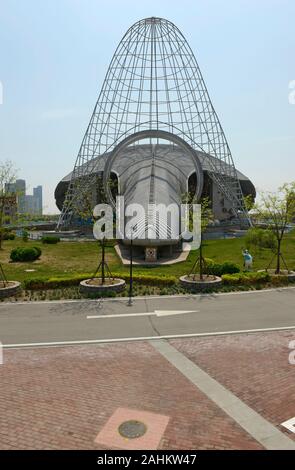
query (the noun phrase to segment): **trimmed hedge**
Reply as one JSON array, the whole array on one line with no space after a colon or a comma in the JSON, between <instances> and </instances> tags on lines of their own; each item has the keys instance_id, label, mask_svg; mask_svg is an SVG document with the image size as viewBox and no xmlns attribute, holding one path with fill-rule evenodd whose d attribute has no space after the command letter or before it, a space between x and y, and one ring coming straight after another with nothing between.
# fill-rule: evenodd
<instances>
[{"instance_id":1,"label":"trimmed hedge","mask_svg":"<svg viewBox=\"0 0 295 470\"><path fill-rule=\"evenodd\" d=\"M221 276L224 285L232 286L239 285L258 285L270 282L275 285L280 285L288 283L288 279L287 276L280 276L272 275L266 272L242 272L244 273L225 274ZM35 278L28 279L23 281L24 288L30 290L43 290L60 288L78 286L81 281L91 277L93 273L83 273L85 274L74 275L65 277ZM133 275L133 281L140 285L164 287L174 286L178 283L178 278L173 276L152 276L139 273ZM112 273L114 277L123 279L128 282L129 280L129 274L117 273Z\"/></svg>"},{"instance_id":2,"label":"trimmed hedge","mask_svg":"<svg viewBox=\"0 0 295 470\"><path fill-rule=\"evenodd\" d=\"M30 247L26 248L18 247L14 249L13 249L10 254L10 259L14 262L22 262L33 261L37 259L41 256L41 251L39 247Z\"/></svg>"},{"instance_id":3,"label":"trimmed hedge","mask_svg":"<svg viewBox=\"0 0 295 470\"><path fill-rule=\"evenodd\" d=\"M38 252L38 257L40 257L42 253L42 251L39 247L35 246L33 247L35 251L36 249L37 254Z\"/></svg>"},{"instance_id":4,"label":"trimmed hedge","mask_svg":"<svg viewBox=\"0 0 295 470\"><path fill-rule=\"evenodd\" d=\"M41 238L41 242L44 244L58 244L56 243L60 242L60 238L56 236L44 236Z\"/></svg>"},{"instance_id":5,"label":"trimmed hedge","mask_svg":"<svg viewBox=\"0 0 295 470\"><path fill-rule=\"evenodd\" d=\"M24 280L23 284L26 289L35 290L42 290L60 288L64 287L77 286L81 281L91 277L93 275L88 273L89 274L82 274L64 277L40 278L33 278ZM139 284L145 285L156 286L172 286L178 282L178 278L171 276L152 276L140 274L133 274L133 281ZM129 280L129 274L115 273L115 272L111 274L116 278L120 278L128 282Z\"/></svg>"},{"instance_id":6,"label":"trimmed hedge","mask_svg":"<svg viewBox=\"0 0 295 470\"><path fill-rule=\"evenodd\" d=\"M287 275L278 275L272 274L270 275L271 279L271 283L276 286L279 286L288 284L290 281Z\"/></svg>"},{"instance_id":7,"label":"trimmed hedge","mask_svg":"<svg viewBox=\"0 0 295 470\"><path fill-rule=\"evenodd\" d=\"M206 265L207 263L207 269L206 267L205 271L207 274L211 274L217 276L221 276L225 274L233 274L238 273L240 272L240 268L237 264L227 261L223 263L216 263L213 261L209 259L205 259Z\"/></svg>"},{"instance_id":8,"label":"trimmed hedge","mask_svg":"<svg viewBox=\"0 0 295 470\"><path fill-rule=\"evenodd\" d=\"M248 272L250 273L246 273L226 274L222 275L222 280L225 285L234 285L241 284L248 285L264 283L272 281L271 280L271 276L269 273L265 272Z\"/></svg>"}]
</instances>

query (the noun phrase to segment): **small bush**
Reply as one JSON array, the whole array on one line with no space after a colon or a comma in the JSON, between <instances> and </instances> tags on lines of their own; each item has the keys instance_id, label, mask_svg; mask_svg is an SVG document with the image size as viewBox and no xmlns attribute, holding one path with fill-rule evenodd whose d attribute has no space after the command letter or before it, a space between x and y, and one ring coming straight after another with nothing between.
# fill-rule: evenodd
<instances>
[{"instance_id":1,"label":"small bush","mask_svg":"<svg viewBox=\"0 0 295 470\"><path fill-rule=\"evenodd\" d=\"M212 259L208 258L204 258L205 262L206 265L210 265L214 264L214 261Z\"/></svg>"},{"instance_id":2,"label":"small bush","mask_svg":"<svg viewBox=\"0 0 295 470\"><path fill-rule=\"evenodd\" d=\"M38 254L38 257L40 257L42 253L41 249L39 247L35 246L33 248L35 249Z\"/></svg>"},{"instance_id":3,"label":"small bush","mask_svg":"<svg viewBox=\"0 0 295 470\"><path fill-rule=\"evenodd\" d=\"M22 236L22 240L26 242L28 241L29 234L28 231L24 230L23 229Z\"/></svg>"},{"instance_id":4,"label":"small bush","mask_svg":"<svg viewBox=\"0 0 295 470\"><path fill-rule=\"evenodd\" d=\"M230 274L239 273L240 269L238 265L234 263L226 261L227 262L221 263L213 263L215 262L207 263L207 268L205 269L206 273L211 274L217 276L221 276L225 274Z\"/></svg>"},{"instance_id":5,"label":"small bush","mask_svg":"<svg viewBox=\"0 0 295 470\"><path fill-rule=\"evenodd\" d=\"M43 236L41 239L42 243L45 244L58 244L56 243L60 242L60 238L56 236Z\"/></svg>"},{"instance_id":6,"label":"small bush","mask_svg":"<svg viewBox=\"0 0 295 470\"><path fill-rule=\"evenodd\" d=\"M16 247L18 248L13 249L10 254L10 259L14 262L20 262L33 261L39 258L41 254L41 252L40 248L36 247L32 247L28 248Z\"/></svg>"},{"instance_id":7,"label":"small bush","mask_svg":"<svg viewBox=\"0 0 295 470\"><path fill-rule=\"evenodd\" d=\"M288 284L289 280L287 275L278 275L272 274L271 277L271 283L276 286L279 286Z\"/></svg>"},{"instance_id":8,"label":"small bush","mask_svg":"<svg viewBox=\"0 0 295 470\"><path fill-rule=\"evenodd\" d=\"M241 278L240 274L226 274L222 275L222 280L225 285L235 285L241 283Z\"/></svg>"},{"instance_id":9,"label":"small bush","mask_svg":"<svg viewBox=\"0 0 295 470\"><path fill-rule=\"evenodd\" d=\"M9 230L4 230L2 233L2 240L14 240L15 238L15 233Z\"/></svg>"},{"instance_id":10,"label":"small bush","mask_svg":"<svg viewBox=\"0 0 295 470\"><path fill-rule=\"evenodd\" d=\"M247 273L243 273L227 274L222 275L222 280L224 284L229 285L235 285L239 284L250 285L264 283L268 282L272 279L271 278L270 274L266 272L251 272Z\"/></svg>"}]
</instances>

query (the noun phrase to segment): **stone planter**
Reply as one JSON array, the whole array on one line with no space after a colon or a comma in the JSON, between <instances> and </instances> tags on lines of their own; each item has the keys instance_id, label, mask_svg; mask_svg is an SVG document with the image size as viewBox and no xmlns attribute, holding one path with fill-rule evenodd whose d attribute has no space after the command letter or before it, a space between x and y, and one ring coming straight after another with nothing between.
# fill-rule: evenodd
<instances>
[{"instance_id":1,"label":"stone planter","mask_svg":"<svg viewBox=\"0 0 295 470\"><path fill-rule=\"evenodd\" d=\"M271 275L273 276L277 276L278 279L280 276L285 277L287 277L290 282L294 282L295 280L295 271L288 271L285 269L286 270L281 270L280 274L276 274L275 271L275 269L270 269L266 270L260 270L257 272L267 272Z\"/></svg>"},{"instance_id":2,"label":"stone planter","mask_svg":"<svg viewBox=\"0 0 295 470\"><path fill-rule=\"evenodd\" d=\"M105 284L101 284L101 278L96 278L92 279L87 279L80 282L79 289L81 293L89 295L89 294L94 296L97 295L99 296L105 293L112 292L118 293L124 290L126 285L125 281L121 279L117 278L112 279L108 278L105 279Z\"/></svg>"},{"instance_id":3,"label":"stone planter","mask_svg":"<svg viewBox=\"0 0 295 470\"><path fill-rule=\"evenodd\" d=\"M218 287L222 284L222 280L220 277L216 276L208 276L204 275L203 280L197 279L199 278L193 279L193 278L186 275L179 278L180 284L185 288L189 290L196 291L201 291L205 289Z\"/></svg>"},{"instance_id":4,"label":"stone planter","mask_svg":"<svg viewBox=\"0 0 295 470\"><path fill-rule=\"evenodd\" d=\"M14 281L8 281L5 283L6 285L5 287L3 283L1 280L0 287L0 299L1 299L13 296L18 294L21 289L21 286L20 282Z\"/></svg>"},{"instance_id":5,"label":"stone planter","mask_svg":"<svg viewBox=\"0 0 295 470\"><path fill-rule=\"evenodd\" d=\"M287 275L288 276L288 280L293 282L294 280L295 282L295 273L294 271L290 271Z\"/></svg>"}]
</instances>

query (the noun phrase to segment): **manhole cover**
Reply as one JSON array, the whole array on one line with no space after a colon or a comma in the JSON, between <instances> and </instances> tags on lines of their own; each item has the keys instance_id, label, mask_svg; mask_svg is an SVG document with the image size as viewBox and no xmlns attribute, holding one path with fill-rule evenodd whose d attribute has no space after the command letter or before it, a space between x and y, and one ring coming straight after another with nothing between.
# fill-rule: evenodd
<instances>
[{"instance_id":1,"label":"manhole cover","mask_svg":"<svg viewBox=\"0 0 295 470\"><path fill-rule=\"evenodd\" d=\"M121 436L125 438L132 439L137 438L142 436L146 433L147 429L147 426L142 422L135 420L124 421L118 428L118 431Z\"/></svg>"}]
</instances>

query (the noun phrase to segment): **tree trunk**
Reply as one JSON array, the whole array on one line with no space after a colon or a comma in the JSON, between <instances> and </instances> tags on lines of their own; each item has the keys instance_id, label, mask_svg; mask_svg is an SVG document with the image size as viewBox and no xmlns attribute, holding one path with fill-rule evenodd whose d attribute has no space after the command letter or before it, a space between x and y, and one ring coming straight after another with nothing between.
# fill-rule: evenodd
<instances>
[{"instance_id":1,"label":"tree trunk","mask_svg":"<svg viewBox=\"0 0 295 470\"><path fill-rule=\"evenodd\" d=\"M199 258L200 274L200 280L203 280L203 263L202 246L202 234L201 236L201 241L199 251Z\"/></svg>"},{"instance_id":2,"label":"tree trunk","mask_svg":"<svg viewBox=\"0 0 295 470\"><path fill-rule=\"evenodd\" d=\"M278 274L280 274L280 265L281 249L281 239L278 240L277 255L277 264L275 273Z\"/></svg>"},{"instance_id":3,"label":"tree trunk","mask_svg":"<svg viewBox=\"0 0 295 470\"><path fill-rule=\"evenodd\" d=\"M102 242L102 274L101 272L102 280L102 284L106 283L105 282L105 240L103 237Z\"/></svg>"},{"instance_id":4,"label":"tree trunk","mask_svg":"<svg viewBox=\"0 0 295 470\"><path fill-rule=\"evenodd\" d=\"M130 267L129 280L129 304L130 306L132 302L133 288L133 241L132 236L131 234L130 245L130 264L129 269Z\"/></svg>"},{"instance_id":5,"label":"tree trunk","mask_svg":"<svg viewBox=\"0 0 295 470\"><path fill-rule=\"evenodd\" d=\"M2 244L3 238L2 240L3 234L3 218L4 206L2 202L2 200L1 199L0 212L0 250L2 250L2 246L3 242Z\"/></svg>"}]
</instances>

